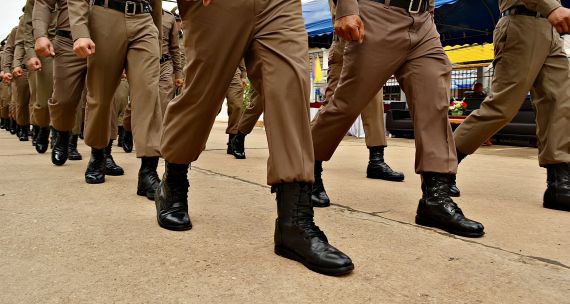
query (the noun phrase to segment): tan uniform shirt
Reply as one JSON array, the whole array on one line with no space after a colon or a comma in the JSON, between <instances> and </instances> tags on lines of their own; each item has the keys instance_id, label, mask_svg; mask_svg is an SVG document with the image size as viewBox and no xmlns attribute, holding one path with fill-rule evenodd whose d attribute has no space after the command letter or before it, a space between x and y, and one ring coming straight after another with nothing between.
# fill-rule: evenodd
<instances>
[{"instance_id":1,"label":"tan uniform shirt","mask_svg":"<svg viewBox=\"0 0 570 304\"><path fill-rule=\"evenodd\" d=\"M162 18L162 44L161 49L162 55L170 54L172 60L175 77L177 79L182 79L183 77L182 72L183 68L183 64L181 56L179 37L178 31L175 17L171 13L163 11Z\"/></svg>"},{"instance_id":2,"label":"tan uniform shirt","mask_svg":"<svg viewBox=\"0 0 570 304\"><path fill-rule=\"evenodd\" d=\"M68 0L68 5L69 19L73 40L77 40L79 38L90 38L89 25L89 20L90 0ZM161 0L135 0L135 2L148 2L153 9L151 14L155 25L157 29L161 28L162 20L162 4ZM159 29L159 40L161 39L162 33Z\"/></svg>"},{"instance_id":3,"label":"tan uniform shirt","mask_svg":"<svg viewBox=\"0 0 570 304\"><path fill-rule=\"evenodd\" d=\"M15 37L18 30L18 27L14 27L11 31L6 41L6 43L4 47L4 52L2 58L2 70L6 73L12 73L13 69L13 64L15 44Z\"/></svg>"},{"instance_id":4,"label":"tan uniform shirt","mask_svg":"<svg viewBox=\"0 0 570 304\"><path fill-rule=\"evenodd\" d=\"M549 14L555 9L561 6L560 1L558 0L499 0L499 5L500 11L504 11L514 6L518 6L522 5L526 7L531 10L538 12L544 17L548 17Z\"/></svg>"},{"instance_id":5,"label":"tan uniform shirt","mask_svg":"<svg viewBox=\"0 0 570 304\"><path fill-rule=\"evenodd\" d=\"M32 15L33 33L35 39L42 37L52 37L55 31L52 29L70 31L70 27L67 0L35 0L35 4ZM54 21L55 19L55 27L53 27Z\"/></svg>"}]
</instances>

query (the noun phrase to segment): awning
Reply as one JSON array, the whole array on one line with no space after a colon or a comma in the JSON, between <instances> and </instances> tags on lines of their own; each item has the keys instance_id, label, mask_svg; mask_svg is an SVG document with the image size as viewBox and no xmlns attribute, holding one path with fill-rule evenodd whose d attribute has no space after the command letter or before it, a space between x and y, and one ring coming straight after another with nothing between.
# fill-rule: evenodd
<instances>
[{"instance_id":1,"label":"awning","mask_svg":"<svg viewBox=\"0 0 570 304\"><path fill-rule=\"evenodd\" d=\"M493 60L494 56L494 51L493 44L485 44L481 45L473 45L453 46L449 46L443 47L450 60L454 64L467 64L474 63L487 62Z\"/></svg>"}]
</instances>

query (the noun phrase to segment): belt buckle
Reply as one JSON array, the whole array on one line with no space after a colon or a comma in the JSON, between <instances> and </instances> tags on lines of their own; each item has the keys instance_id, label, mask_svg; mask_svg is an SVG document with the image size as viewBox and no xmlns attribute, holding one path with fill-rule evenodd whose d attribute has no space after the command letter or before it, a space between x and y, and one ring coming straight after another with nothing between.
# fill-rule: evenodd
<instances>
[{"instance_id":1,"label":"belt buckle","mask_svg":"<svg viewBox=\"0 0 570 304\"><path fill-rule=\"evenodd\" d=\"M132 16L136 14L136 8L137 3L132 1L126 1L125 4L125 9L124 11L125 15L130 16ZM132 8L132 11L129 9Z\"/></svg>"},{"instance_id":2,"label":"belt buckle","mask_svg":"<svg viewBox=\"0 0 570 304\"><path fill-rule=\"evenodd\" d=\"M420 11L422 7L423 0L419 0L419 2L416 9L413 8L414 0L411 0L409 5L408 12L412 14L418 14Z\"/></svg>"}]
</instances>

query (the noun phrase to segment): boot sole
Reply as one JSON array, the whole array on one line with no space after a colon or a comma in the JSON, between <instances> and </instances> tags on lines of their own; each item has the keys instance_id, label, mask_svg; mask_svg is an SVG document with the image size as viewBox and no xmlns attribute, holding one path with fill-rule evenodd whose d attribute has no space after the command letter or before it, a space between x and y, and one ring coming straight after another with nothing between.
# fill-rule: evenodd
<instances>
[{"instance_id":1,"label":"boot sole","mask_svg":"<svg viewBox=\"0 0 570 304\"><path fill-rule=\"evenodd\" d=\"M475 232L467 232L459 230L454 229L449 227L443 227L437 223L433 222L434 221L424 219L416 215L415 222L417 224L423 226L435 228L440 229L452 234L465 237L476 238L484 236L485 232L484 231L479 233Z\"/></svg>"},{"instance_id":2,"label":"boot sole","mask_svg":"<svg viewBox=\"0 0 570 304\"><path fill-rule=\"evenodd\" d=\"M403 182L405 178L392 178L383 176L371 175L367 174L367 178L373 179L377 179L389 181L398 182Z\"/></svg>"},{"instance_id":3,"label":"boot sole","mask_svg":"<svg viewBox=\"0 0 570 304\"><path fill-rule=\"evenodd\" d=\"M145 197L149 200L153 201L155 200L154 195L150 196L147 192L146 190L138 188L137 191L137 195L143 197Z\"/></svg>"},{"instance_id":4,"label":"boot sole","mask_svg":"<svg viewBox=\"0 0 570 304\"><path fill-rule=\"evenodd\" d=\"M86 183L89 184L101 184L105 182L105 178L104 178L100 180L97 180L85 179Z\"/></svg>"},{"instance_id":5,"label":"boot sole","mask_svg":"<svg viewBox=\"0 0 570 304\"><path fill-rule=\"evenodd\" d=\"M331 276L340 276L348 274L354 270L354 265L352 264L348 266L337 268L327 268L311 264L306 261L300 256L294 252L290 250L280 246L276 245L274 251L278 255L285 258L296 261L302 264L309 269L315 272L326 275Z\"/></svg>"},{"instance_id":6,"label":"boot sole","mask_svg":"<svg viewBox=\"0 0 570 304\"><path fill-rule=\"evenodd\" d=\"M163 224L160 220L159 213L159 209L158 204L155 199L155 205L157 213L157 217L156 215L158 225L163 228L167 230L176 231L184 231L191 230L193 227L191 223L189 226L171 226Z\"/></svg>"},{"instance_id":7,"label":"boot sole","mask_svg":"<svg viewBox=\"0 0 570 304\"><path fill-rule=\"evenodd\" d=\"M82 160L82 157L75 157L71 158L73 157L68 157L68 160L73 161L77 161Z\"/></svg>"},{"instance_id":8,"label":"boot sole","mask_svg":"<svg viewBox=\"0 0 570 304\"><path fill-rule=\"evenodd\" d=\"M105 170L105 175L114 176L120 176L124 175L124 172L119 172L109 171Z\"/></svg>"}]
</instances>

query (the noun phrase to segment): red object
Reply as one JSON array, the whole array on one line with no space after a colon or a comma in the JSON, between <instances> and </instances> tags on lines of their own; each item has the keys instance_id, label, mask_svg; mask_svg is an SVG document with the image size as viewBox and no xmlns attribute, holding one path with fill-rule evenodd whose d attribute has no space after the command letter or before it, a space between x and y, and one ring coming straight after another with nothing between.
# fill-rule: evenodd
<instances>
[{"instance_id":1,"label":"red object","mask_svg":"<svg viewBox=\"0 0 570 304\"><path fill-rule=\"evenodd\" d=\"M319 109L323 104L319 102L311 102L310 105L311 108L315 108Z\"/></svg>"},{"instance_id":2,"label":"red object","mask_svg":"<svg viewBox=\"0 0 570 304\"><path fill-rule=\"evenodd\" d=\"M466 102L462 102L461 105L464 109L466 109L468 105L467 104Z\"/></svg>"}]
</instances>

